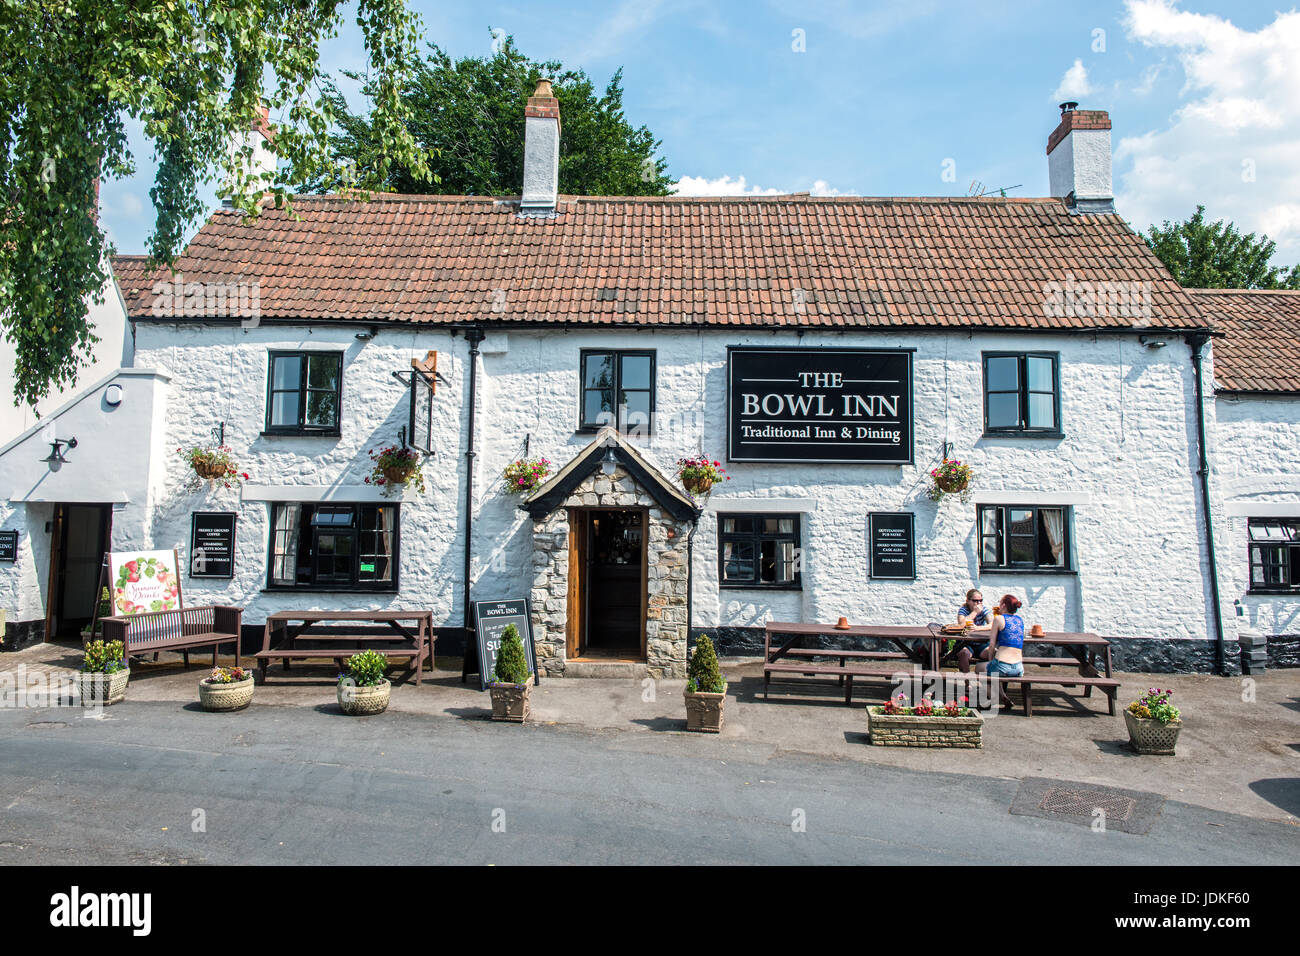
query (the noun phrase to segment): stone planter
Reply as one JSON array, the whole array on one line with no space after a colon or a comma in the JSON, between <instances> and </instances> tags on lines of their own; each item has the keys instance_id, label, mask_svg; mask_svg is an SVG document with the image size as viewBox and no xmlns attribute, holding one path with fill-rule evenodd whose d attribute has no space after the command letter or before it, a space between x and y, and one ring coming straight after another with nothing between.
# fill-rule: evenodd
<instances>
[{"instance_id":1,"label":"stone planter","mask_svg":"<svg viewBox=\"0 0 1300 956\"><path fill-rule=\"evenodd\" d=\"M1124 715L1130 738L1130 744L1137 753L1153 755L1174 755L1176 744L1182 724L1181 719L1163 723L1153 718L1139 718L1126 709Z\"/></svg>"},{"instance_id":2,"label":"stone planter","mask_svg":"<svg viewBox=\"0 0 1300 956\"><path fill-rule=\"evenodd\" d=\"M982 749L982 736L983 716L977 712L965 717L894 715L879 713L875 707L868 709L868 729L871 744L881 746L921 747L926 748L944 747L950 748Z\"/></svg>"},{"instance_id":3,"label":"stone planter","mask_svg":"<svg viewBox=\"0 0 1300 956\"><path fill-rule=\"evenodd\" d=\"M244 680L227 683L215 683L204 680L199 683L199 701L204 711L221 712L242 710L250 704L254 691L254 680L250 673Z\"/></svg>"},{"instance_id":4,"label":"stone planter","mask_svg":"<svg viewBox=\"0 0 1300 956\"><path fill-rule=\"evenodd\" d=\"M684 691L684 696L687 718L687 731L720 733L724 722L725 693L713 693Z\"/></svg>"},{"instance_id":5,"label":"stone planter","mask_svg":"<svg viewBox=\"0 0 1300 956\"><path fill-rule=\"evenodd\" d=\"M129 667L109 674L98 672L82 672L78 674L79 692L83 705L111 705L123 700L129 680L130 672Z\"/></svg>"},{"instance_id":6,"label":"stone planter","mask_svg":"<svg viewBox=\"0 0 1300 956\"><path fill-rule=\"evenodd\" d=\"M363 716L381 713L387 709L390 697L391 683L386 679L375 685L359 686L345 678L346 682L340 682L336 689L338 705L345 715Z\"/></svg>"},{"instance_id":7,"label":"stone planter","mask_svg":"<svg viewBox=\"0 0 1300 956\"><path fill-rule=\"evenodd\" d=\"M710 490L713 484L713 480L708 478L697 478L695 479L683 479L683 484L686 490L692 495L697 496L707 494Z\"/></svg>"},{"instance_id":8,"label":"stone planter","mask_svg":"<svg viewBox=\"0 0 1300 956\"><path fill-rule=\"evenodd\" d=\"M489 690L493 707L492 720L524 723L530 712L530 693L534 679L531 674L525 684L489 683Z\"/></svg>"}]
</instances>

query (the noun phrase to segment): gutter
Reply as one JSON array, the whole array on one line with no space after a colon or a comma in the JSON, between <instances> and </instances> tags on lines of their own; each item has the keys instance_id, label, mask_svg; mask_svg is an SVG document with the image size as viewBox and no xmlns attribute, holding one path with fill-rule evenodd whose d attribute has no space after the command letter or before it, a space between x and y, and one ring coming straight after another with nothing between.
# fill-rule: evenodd
<instances>
[{"instance_id":1,"label":"gutter","mask_svg":"<svg viewBox=\"0 0 1300 956\"><path fill-rule=\"evenodd\" d=\"M463 570L464 576L464 627L466 634L466 655L468 656L474 636L471 599L472 579L471 575L472 559L473 501L474 469L476 455L475 436L475 418L477 375L477 362L479 354L479 345L486 333L479 326L465 330L466 339L469 344L468 415L466 454L465 515L465 536Z\"/></svg>"},{"instance_id":2,"label":"gutter","mask_svg":"<svg viewBox=\"0 0 1300 956\"><path fill-rule=\"evenodd\" d=\"M1205 426L1202 360L1202 351L1210 336L1205 331L1188 335L1186 341L1190 348L1194 373L1198 447L1198 471L1201 494L1201 502L1207 538L1212 605L1214 618L1216 649L1216 674L1226 677L1225 658L1225 643L1210 495Z\"/></svg>"}]
</instances>

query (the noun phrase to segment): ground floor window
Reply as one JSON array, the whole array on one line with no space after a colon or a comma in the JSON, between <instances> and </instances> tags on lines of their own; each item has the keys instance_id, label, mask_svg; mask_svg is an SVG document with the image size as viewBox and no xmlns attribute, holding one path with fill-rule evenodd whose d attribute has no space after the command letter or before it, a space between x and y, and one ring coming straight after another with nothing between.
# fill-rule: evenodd
<instances>
[{"instance_id":1,"label":"ground floor window","mask_svg":"<svg viewBox=\"0 0 1300 956\"><path fill-rule=\"evenodd\" d=\"M795 514L753 514L737 515L719 514L719 583L723 586L797 589L801 587L799 563L799 516Z\"/></svg>"},{"instance_id":2,"label":"ground floor window","mask_svg":"<svg viewBox=\"0 0 1300 956\"><path fill-rule=\"evenodd\" d=\"M1251 591L1300 591L1300 518L1252 518L1248 520L1249 541L1250 587Z\"/></svg>"},{"instance_id":3,"label":"ground floor window","mask_svg":"<svg viewBox=\"0 0 1300 956\"><path fill-rule=\"evenodd\" d=\"M398 531L399 509L397 505L345 504L286 504L273 505L268 586L274 589L349 590L396 591L398 586Z\"/></svg>"},{"instance_id":4,"label":"ground floor window","mask_svg":"<svg viewBox=\"0 0 1300 956\"><path fill-rule=\"evenodd\" d=\"M1071 570L1070 525L1070 507L980 505L979 510L980 560L982 570L1039 570L1058 571Z\"/></svg>"}]
</instances>

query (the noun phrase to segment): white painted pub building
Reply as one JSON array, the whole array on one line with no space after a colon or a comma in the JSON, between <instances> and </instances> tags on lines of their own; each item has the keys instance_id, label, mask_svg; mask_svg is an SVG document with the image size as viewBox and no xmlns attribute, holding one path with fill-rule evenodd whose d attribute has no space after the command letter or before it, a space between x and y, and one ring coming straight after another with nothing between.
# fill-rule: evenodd
<instances>
[{"instance_id":1,"label":"white painted pub building","mask_svg":"<svg viewBox=\"0 0 1300 956\"><path fill-rule=\"evenodd\" d=\"M1241 630L1270 634L1279 661L1294 660L1300 592L1300 483L1295 470L1300 382L1249 377L1251 323L1226 321L1228 298L1183 291L1112 207L1108 115L1067 106L1048 142L1050 198L575 198L558 194L559 106L544 86L528 103L521 197L300 196L292 216L269 206L251 223L226 208L213 213L171 275L149 275L129 256L115 262L134 336L134 365L107 376L0 451L0 529L15 532L10 562L0 564L0 603L9 612L8 646L76 634L92 611L91 579L104 549L177 548L187 562L197 516L234 515L233 559L217 578L188 566L185 601L239 605L252 629L276 609L432 608L443 655L462 651L470 601L529 598L540 664L548 674L580 673L582 661L637 661L655 676L683 676L689 638L708 632L727 655L756 653L766 620L914 624L952 618L968 587L1020 596L1028 623L1113 637L1120 669L1233 671ZM373 450L403 442L424 453L424 489L388 496L368 478ZM229 488L195 479L179 450L225 443L250 478ZM975 467L970 497L928 498L929 474L945 454ZM676 476L678 459L700 454L720 463L726 478L696 500ZM509 493L502 476L511 461L545 457L550 477L527 495ZM1224 334L1239 336L1230 383L1215 379ZM1274 350L1296 347L1295 320L1278 324ZM1258 301L1268 317L1293 300Z\"/></svg>"}]
</instances>

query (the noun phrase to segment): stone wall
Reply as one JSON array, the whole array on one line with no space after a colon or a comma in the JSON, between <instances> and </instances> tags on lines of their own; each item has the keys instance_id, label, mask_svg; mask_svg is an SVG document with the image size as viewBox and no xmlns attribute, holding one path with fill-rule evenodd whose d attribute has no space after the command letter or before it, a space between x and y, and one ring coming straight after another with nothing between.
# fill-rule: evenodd
<instances>
[{"instance_id":1,"label":"stone wall","mask_svg":"<svg viewBox=\"0 0 1300 956\"><path fill-rule=\"evenodd\" d=\"M874 708L869 717L869 728L871 744L879 746L940 747L982 749L982 718L921 717L906 715L886 715L875 713Z\"/></svg>"},{"instance_id":2,"label":"stone wall","mask_svg":"<svg viewBox=\"0 0 1300 956\"><path fill-rule=\"evenodd\" d=\"M534 522L533 555L532 616L538 664L548 675L562 676L565 670L567 613L571 570L568 559L571 508L641 509L647 513L646 567L648 596L645 627L648 674L656 678L684 678L686 665L687 541L688 523L676 521L658 506L651 495L620 466L611 477L594 472L551 514Z\"/></svg>"}]
</instances>

